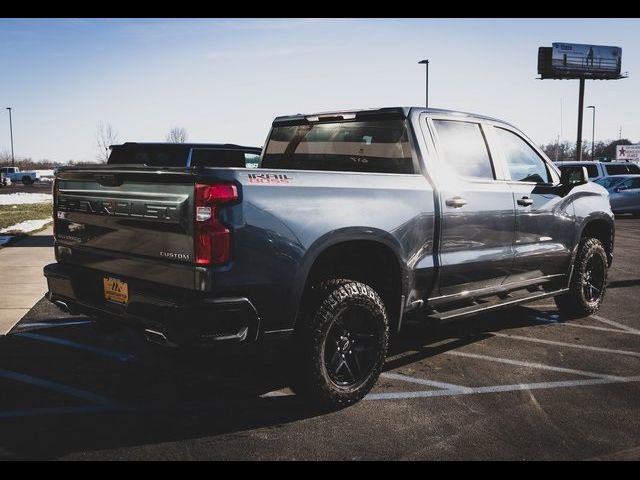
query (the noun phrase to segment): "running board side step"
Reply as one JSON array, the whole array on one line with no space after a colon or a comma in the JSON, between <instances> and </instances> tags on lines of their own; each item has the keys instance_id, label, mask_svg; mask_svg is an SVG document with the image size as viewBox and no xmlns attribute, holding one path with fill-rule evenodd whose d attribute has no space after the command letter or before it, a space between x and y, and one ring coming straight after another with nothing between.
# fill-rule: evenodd
<instances>
[{"instance_id":1,"label":"running board side step","mask_svg":"<svg viewBox=\"0 0 640 480\"><path fill-rule=\"evenodd\" d=\"M566 293L570 290L566 288L549 292L544 292L518 297L509 297L499 301L491 303L486 303L478 305L473 305L453 310L442 312L429 314L426 318L438 320L442 322L462 318L479 313L494 311L503 308L531 302L537 300Z\"/></svg>"}]
</instances>

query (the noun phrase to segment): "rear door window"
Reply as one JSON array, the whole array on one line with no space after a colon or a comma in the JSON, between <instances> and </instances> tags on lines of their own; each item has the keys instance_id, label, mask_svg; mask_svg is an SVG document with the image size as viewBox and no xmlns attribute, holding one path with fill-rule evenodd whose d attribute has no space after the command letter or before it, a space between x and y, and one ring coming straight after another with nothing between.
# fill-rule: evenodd
<instances>
[{"instance_id":1,"label":"rear door window","mask_svg":"<svg viewBox=\"0 0 640 480\"><path fill-rule=\"evenodd\" d=\"M640 187L640 178L631 178L619 184L618 188L622 187L624 189L639 189Z\"/></svg>"},{"instance_id":2,"label":"rear door window","mask_svg":"<svg viewBox=\"0 0 640 480\"><path fill-rule=\"evenodd\" d=\"M599 179L595 181L595 182L608 189L624 181L625 180L624 178L614 177L603 177Z\"/></svg>"},{"instance_id":3,"label":"rear door window","mask_svg":"<svg viewBox=\"0 0 640 480\"><path fill-rule=\"evenodd\" d=\"M634 164L610 164L605 166L606 171L608 175L614 175L635 174L640 174L640 167Z\"/></svg>"},{"instance_id":4,"label":"rear door window","mask_svg":"<svg viewBox=\"0 0 640 480\"><path fill-rule=\"evenodd\" d=\"M380 173L405 174L415 173L411 147L405 120L376 120L320 123L282 126L274 126L264 153L261 168Z\"/></svg>"},{"instance_id":5,"label":"rear door window","mask_svg":"<svg viewBox=\"0 0 640 480\"><path fill-rule=\"evenodd\" d=\"M452 168L457 174L463 177L478 179L495 179L494 171L486 142L479 123L447 120L433 120L443 155L445 164Z\"/></svg>"}]
</instances>

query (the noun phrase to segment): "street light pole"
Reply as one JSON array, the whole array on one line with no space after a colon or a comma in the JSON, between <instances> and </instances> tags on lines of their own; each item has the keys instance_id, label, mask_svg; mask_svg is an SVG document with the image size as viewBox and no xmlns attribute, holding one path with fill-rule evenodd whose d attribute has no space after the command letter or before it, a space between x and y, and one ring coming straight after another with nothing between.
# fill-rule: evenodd
<instances>
[{"instance_id":1,"label":"street light pole","mask_svg":"<svg viewBox=\"0 0 640 480\"><path fill-rule=\"evenodd\" d=\"M589 109L589 108L593 110L592 131L592 143L591 156L591 160L594 161L594 149L595 129L595 121L596 107L592 105L585 107Z\"/></svg>"},{"instance_id":2,"label":"street light pole","mask_svg":"<svg viewBox=\"0 0 640 480\"><path fill-rule=\"evenodd\" d=\"M12 162L12 166L15 166L14 151L13 139L12 128L12 114L11 116L12 108L10 107L6 107L6 108L9 112L10 126L10 130L11 148Z\"/></svg>"},{"instance_id":3,"label":"street light pole","mask_svg":"<svg viewBox=\"0 0 640 480\"><path fill-rule=\"evenodd\" d=\"M428 86L429 86L428 82L429 78L429 61L430 60L426 59L419 62L417 63L421 64L425 64L426 70L426 108L430 107L429 106L429 100L428 102L429 95Z\"/></svg>"}]
</instances>

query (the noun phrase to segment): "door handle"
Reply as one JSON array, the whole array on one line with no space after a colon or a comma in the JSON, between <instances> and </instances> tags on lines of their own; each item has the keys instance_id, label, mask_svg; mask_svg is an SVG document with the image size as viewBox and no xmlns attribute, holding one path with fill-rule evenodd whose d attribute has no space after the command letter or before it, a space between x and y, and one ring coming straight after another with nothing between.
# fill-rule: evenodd
<instances>
[{"instance_id":1,"label":"door handle","mask_svg":"<svg viewBox=\"0 0 640 480\"><path fill-rule=\"evenodd\" d=\"M458 196L447 199L445 202L447 206L455 208L460 208L466 205L467 201L464 199Z\"/></svg>"},{"instance_id":2,"label":"door handle","mask_svg":"<svg viewBox=\"0 0 640 480\"><path fill-rule=\"evenodd\" d=\"M517 200L518 205L523 206L531 206L533 203L533 199L530 198L526 196L523 196L523 197Z\"/></svg>"}]
</instances>

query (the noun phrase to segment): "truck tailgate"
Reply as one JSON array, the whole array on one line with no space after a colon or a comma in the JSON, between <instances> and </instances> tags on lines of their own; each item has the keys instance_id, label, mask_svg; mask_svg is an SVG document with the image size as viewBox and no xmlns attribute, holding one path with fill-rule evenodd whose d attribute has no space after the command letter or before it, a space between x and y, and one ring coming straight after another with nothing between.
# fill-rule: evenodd
<instances>
[{"instance_id":1,"label":"truck tailgate","mask_svg":"<svg viewBox=\"0 0 640 480\"><path fill-rule=\"evenodd\" d=\"M57 176L54 204L56 241L58 245L68 248L58 248L59 260L113 274L177 287L193 289L196 283L194 257L194 190L195 176L183 169L161 172L151 168L112 169L106 168L100 170L88 168L60 172Z\"/></svg>"}]
</instances>

